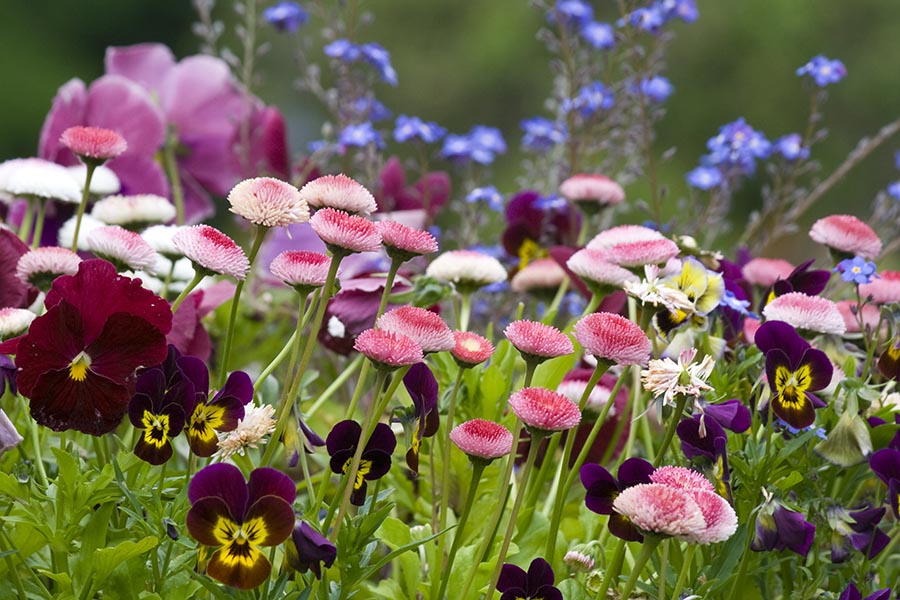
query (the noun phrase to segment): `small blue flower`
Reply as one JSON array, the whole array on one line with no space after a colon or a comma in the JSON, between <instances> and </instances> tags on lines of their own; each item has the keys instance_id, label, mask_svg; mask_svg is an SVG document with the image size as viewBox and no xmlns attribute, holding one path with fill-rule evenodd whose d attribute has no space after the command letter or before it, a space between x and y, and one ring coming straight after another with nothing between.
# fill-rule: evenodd
<instances>
[{"instance_id":1,"label":"small blue flower","mask_svg":"<svg viewBox=\"0 0 900 600\"><path fill-rule=\"evenodd\" d=\"M500 131L496 128L480 125L475 127L466 135L451 134L446 136L441 152L442 157L451 160L462 161L471 160L480 164L492 164L497 154L506 153L507 147Z\"/></svg>"},{"instance_id":2,"label":"small blue flower","mask_svg":"<svg viewBox=\"0 0 900 600\"><path fill-rule=\"evenodd\" d=\"M576 109L583 117L590 117L600 110L606 110L612 107L614 103L614 98L611 91L604 86L601 82L594 82L581 88L574 99L564 101L561 108L565 113Z\"/></svg>"},{"instance_id":3,"label":"small blue flower","mask_svg":"<svg viewBox=\"0 0 900 600\"><path fill-rule=\"evenodd\" d=\"M710 139L706 144L711 153L705 158L709 164L731 168L738 168L746 174L754 173L756 159L766 159L771 152L771 144L762 133L755 130L742 118L739 119L720 128L718 135Z\"/></svg>"},{"instance_id":4,"label":"small blue flower","mask_svg":"<svg viewBox=\"0 0 900 600\"><path fill-rule=\"evenodd\" d=\"M370 121L374 123L390 118L392 115L391 111L382 103L373 97L361 97L353 102L353 109L359 118Z\"/></svg>"},{"instance_id":5,"label":"small blue flower","mask_svg":"<svg viewBox=\"0 0 900 600\"><path fill-rule=\"evenodd\" d=\"M367 43L359 46L359 50L363 58L377 69L382 80L393 86L398 86L398 81L397 74L390 62L390 54L384 47L376 43Z\"/></svg>"},{"instance_id":6,"label":"small blue flower","mask_svg":"<svg viewBox=\"0 0 900 600\"><path fill-rule=\"evenodd\" d=\"M574 291L566 294L563 299L562 303L568 315L575 317L580 316L583 312L587 304L586 301L582 295Z\"/></svg>"},{"instance_id":7,"label":"small blue flower","mask_svg":"<svg viewBox=\"0 0 900 600\"><path fill-rule=\"evenodd\" d=\"M469 133L469 137L472 141L473 145L495 154L504 154L507 150L507 146L499 129L492 127L481 125L476 125Z\"/></svg>"},{"instance_id":8,"label":"small blue flower","mask_svg":"<svg viewBox=\"0 0 900 600\"><path fill-rule=\"evenodd\" d=\"M323 51L326 56L346 62L353 62L359 59L361 55L358 46L345 39L339 39L330 43L324 47Z\"/></svg>"},{"instance_id":9,"label":"small blue flower","mask_svg":"<svg viewBox=\"0 0 900 600\"><path fill-rule=\"evenodd\" d=\"M443 158L451 160L467 160L471 158L472 148L471 140L465 135L449 134L444 139L443 146L440 153Z\"/></svg>"},{"instance_id":10,"label":"small blue flower","mask_svg":"<svg viewBox=\"0 0 900 600\"><path fill-rule=\"evenodd\" d=\"M725 290L725 291L719 305L727 307L741 314L741 315L750 316L758 319L758 316L749 311L750 302L746 300L741 300L737 298L733 292L729 290Z\"/></svg>"},{"instance_id":11,"label":"small blue flower","mask_svg":"<svg viewBox=\"0 0 900 600\"><path fill-rule=\"evenodd\" d=\"M446 129L433 122L424 122L418 117L409 117L405 115L401 115L396 118L395 129L393 135L396 141L402 143L415 139L418 139L425 143L429 144L434 143L441 139L446 133Z\"/></svg>"},{"instance_id":12,"label":"small blue flower","mask_svg":"<svg viewBox=\"0 0 900 600\"><path fill-rule=\"evenodd\" d=\"M581 0L557 0L554 10L550 11L547 16L551 23L556 22L556 15L559 14L565 24L573 24L580 25L592 20L593 16L593 9L591 5Z\"/></svg>"},{"instance_id":13,"label":"small blue flower","mask_svg":"<svg viewBox=\"0 0 900 600\"><path fill-rule=\"evenodd\" d=\"M283 1L263 10L262 17L280 31L292 33L308 21L308 15L297 2Z\"/></svg>"},{"instance_id":14,"label":"small blue flower","mask_svg":"<svg viewBox=\"0 0 900 600\"><path fill-rule=\"evenodd\" d=\"M430 225L427 229L436 240L440 240L442 233L442 228L437 225Z\"/></svg>"},{"instance_id":15,"label":"small blue flower","mask_svg":"<svg viewBox=\"0 0 900 600\"><path fill-rule=\"evenodd\" d=\"M822 55L817 55L811 59L808 63L797 69L796 74L801 77L808 75L812 78L817 86L822 87L841 81L847 75L847 71L843 63L839 60L831 60Z\"/></svg>"},{"instance_id":16,"label":"small blue flower","mask_svg":"<svg viewBox=\"0 0 900 600\"><path fill-rule=\"evenodd\" d=\"M780 154L789 161L793 161L799 159L804 160L809 157L809 148L802 147L802 136L798 133L792 133L777 139L773 144L772 151L777 154Z\"/></svg>"},{"instance_id":17,"label":"small blue flower","mask_svg":"<svg viewBox=\"0 0 900 600\"><path fill-rule=\"evenodd\" d=\"M379 148L385 147L382 137L374 128L371 122L367 121L359 124L350 125L344 128L340 133L338 139L339 144L345 147L365 147L373 143Z\"/></svg>"},{"instance_id":18,"label":"small blue flower","mask_svg":"<svg viewBox=\"0 0 900 600\"><path fill-rule=\"evenodd\" d=\"M500 212L503 209L504 201L503 195L499 192L495 186L487 186L475 188L466 196L466 202L473 203L481 201L486 202L490 209Z\"/></svg>"},{"instance_id":19,"label":"small blue flower","mask_svg":"<svg viewBox=\"0 0 900 600\"><path fill-rule=\"evenodd\" d=\"M307 148L310 153L315 153L324 150L328 148L328 142L324 140L316 140L308 143Z\"/></svg>"},{"instance_id":20,"label":"small blue flower","mask_svg":"<svg viewBox=\"0 0 900 600\"><path fill-rule=\"evenodd\" d=\"M876 269L875 263L868 261L862 257L858 256L851 259L845 259L839 262L834 271L841 273L841 278L846 282L851 282L858 285L870 283L873 277L878 277L875 273Z\"/></svg>"},{"instance_id":21,"label":"small blue flower","mask_svg":"<svg viewBox=\"0 0 900 600\"><path fill-rule=\"evenodd\" d=\"M596 49L612 49L615 45L614 28L608 24L594 21L590 21L583 24L580 30L581 37L589 44Z\"/></svg>"},{"instance_id":22,"label":"small blue flower","mask_svg":"<svg viewBox=\"0 0 900 600\"><path fill-rule=\"evenodd\" d=\"M718 168L712 167L699 166L687 174L686 179L690 186L700 189L705 191L718 186L722 183L722 174Z\"/></svg>"},{"instance_id":23,"label":"small blue flower","mask_svg":"<svg viewBox=\"0 0 900 600\"><path fill-rule=\"evenodd\" d=\"M693 23L698 19L699 15L695 0L662 0L661 7L665 12L667 19L679 19L687 23Z\"/></svg>"},{"instance_id":24,"label":"small blue flower","mask_svg":"<svg viewBox=\"0 0 900 600\"><path fill-rule=\"evenodd\" d=\"M889 195L897 200L900 200L900 180L891 184L887 188L887 192Z\"/></svg>"},{"instance_id":25,"label":"small blue flower","mask_svg":"<svg viewBox=\"0 0 900 600\"><path fill-rule=\"evenodd\" d=\"M640 81L637 88L640 93L655 102L663 102L672 94L674 88L666 77L659 76L647 78Z\"/></svg>"},{"instance_id":26,"label":"small blue flower","mask_svg":"<svg viewBox=\"0 0 900 600\"><path fill-rule=\"evenodd\" d=\"M520 125L525 133L522 140L522 147L526 149L541 152L547 151L557 145L565 142L567 138L567 130L563 124L556 123L548 119L541 117L536 117L531 119L521 121Z\"/></svg>"},{"instance_id":27,"label":"small blue flower","mask_svg":"<svg viewBox=\"0 0 900 600\"><path fill-rule=\"evenodd\" d=\"M534 207L544 211L559 211L564 212L568 207L568 203L564 197L554 194L543 196L534 202Z\"/></svg>"},{"instance_id":28,"label":"small blue flower","mask_svg":"<svg viewBox=\"0 0 900 600\"><path fill-rule=\"evenodd\" d=\"M900 151L896 151L895 154L895 166L899 171L900 169Z\"/></svg>"},{"instance_id":29,"label":"small blue flower","mask_svg":"<svg viewBox=\"0 0 900 600\"><path fill-rule=\"evenodd\" d=\"M626 16L625 22L642 31L654 34L658 34L666 20L666 15L660 6L652 5L651 6L634 10L633 12ZM621 19L618 24L625 25Z\"/></svg>"}]
</instances>

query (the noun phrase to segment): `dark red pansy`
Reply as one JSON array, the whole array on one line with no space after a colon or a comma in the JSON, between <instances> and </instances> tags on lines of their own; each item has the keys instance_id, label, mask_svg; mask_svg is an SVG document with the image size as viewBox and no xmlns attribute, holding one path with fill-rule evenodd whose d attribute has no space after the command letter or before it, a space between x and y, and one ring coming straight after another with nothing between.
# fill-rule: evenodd
<instances>
[{"instance_id":1,"label":"dark red pansy","mask_svg":"<svg viewBox=\"0 0 900 600\"><path fill-rule=\"evenodd\" d=\"M630 458L623 462L617 471L618 481L606 469L596 464L586 464L581 467L580 474L582 483L586 490L585 503L586 507L595 513L609 515L608 526L610 533L626 541L643 541L643 537L628 518L613 510L613 502L620 492L629 487L640 484L651 483L650 475L654 470L653 465L644 459Z\"/></svg>"},{"instance_id":2,"label":"dark red pansy","mask_svg":"<svg viewBox=\"0 0 900 600\"><path fill-rule=\"evenodd\" d=\"M892 448L885 448L874 453L869 460L870 467L873 471L888 487L888 495L895 518L900 518L900 451Z\"/></svg>"},{"instance_id":3,"label":"dark red pansy","mask_svg":"<svg viewBox=\"0 0 900 600\"><path fill-rule=\"evenodd\" d=\"M39 290L33 286L24 284L17 276L17 265L20 258L29 251L29 247L10 230L0 226L0 308L7 307L26 308L32 304L37 296Z\"/></svg>"},{"instance_id":4,"label":"dark red pansy","mask_svg":"<svg viewBox=\"0 0 900 600\"><path fill-rule=\"evenodd\" d=\"M391 455L396 446L396 439L390 427L383 423L378 423L364 448L350 498L352 504L360 506L364 503L367 485L367 481L376 480L383 476L389 471L391 464ZM331 458L330 465L332 472L346 474L350 469L362 432L361 426L353 420L346 420L336 424L326 439L326 447Z\"/></svg>"},{"instance_id":5,"label":"dark red pansy","mask_svg":"<svg viewBox=\"0 0 900 600\"><path fill-rule=\"evenodd\" d=\"M264 582L271 572L271 564L260 547L276 546L290 537L294 527L295 518L292 506L296 495L295 485L288 476L272 468L259 468L252 471L247 483L238 467L219 462L204 468L193 477L187 491L191 506L186 519L188 531L200 544L216 549L209 558L205 571L209 576L227 585L241 589L252 589Z\"/></svg>"}]
</instances>

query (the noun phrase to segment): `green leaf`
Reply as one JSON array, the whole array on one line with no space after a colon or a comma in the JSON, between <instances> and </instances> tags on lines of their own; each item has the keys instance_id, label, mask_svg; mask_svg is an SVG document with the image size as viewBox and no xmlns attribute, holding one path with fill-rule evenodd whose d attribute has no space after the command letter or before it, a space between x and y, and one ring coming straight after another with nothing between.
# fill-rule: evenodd
<instances>
[{"instance_id":1,"label":"green leaf","mask_svg":"<svg viewBox=\"0 0 900 600\"><path fill-rule=\"evenodd\" d=\"M159 541L156 536L147 536L136 542L130 541L125 541L115 546L96 550L93 555L94 582L100 585L112 572L118 566L128 560L136 557L156 547Z\"/></svg>"},{"instance_id":2,"label":"green leaf","mask_svg":"<svg viewBox=\"0 0 900 600\"><path fill-rule=\"evenodd\" d=\"M774 483L775 486L784 492L787 492L803 481L803 476L798 471L794 470Z\"/></svg>"},{"instance_id":3,"label":"green leaf","mask_svg":"<svg viewBox=\"0 0 900 600\"><path fill-rule=\"evenodd\" d=\"M398 519L393 517L388 517L383 522L377 532L378 537L387 545L392 549L398 548L410 543L411 541L410 529L407 525Z\"/></svg>"},{"instance_id":4,"label":"green leaf","mask_svg":"<svg viewBox=\"0 0 900 600\"><path fill-rule=\"evenodd\" d=\"M571 579L566 579L559 583L558 588L566 600L588 600L594 598L579 581L569 578Z\"/></svg>"},{"instance_id":5,"label":"green leaf","mask_svg":"<svg viewBox=\"0 0 900 600\"><path fill-rule=\"evenodd\" d=\"M30 495L28 486L19 482L15 477L7 473L0 473L0 494L14 498L27 501L29 499Z\"/></svg>"}]
</instances>

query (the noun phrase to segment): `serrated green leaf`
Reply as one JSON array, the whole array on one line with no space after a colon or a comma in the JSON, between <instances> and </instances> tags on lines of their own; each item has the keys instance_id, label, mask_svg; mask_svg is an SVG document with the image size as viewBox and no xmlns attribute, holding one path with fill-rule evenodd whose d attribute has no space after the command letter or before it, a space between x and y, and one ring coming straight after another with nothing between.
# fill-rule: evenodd
<instances>
[{"instance_id":1,"label":"serrated green leaf","mask_svg":"<svg viewBox=\"0 0 900 600\"><path fill-rule=\"evenodd\" d=\"M130 541L124 541L112 547L99 549L94 552L92 566L94 573L94 580L96 584L101 584L108 577L117 566L156 547L159 541L156 536L147 536L136 542Z\"/></svg>"}]
</instances>

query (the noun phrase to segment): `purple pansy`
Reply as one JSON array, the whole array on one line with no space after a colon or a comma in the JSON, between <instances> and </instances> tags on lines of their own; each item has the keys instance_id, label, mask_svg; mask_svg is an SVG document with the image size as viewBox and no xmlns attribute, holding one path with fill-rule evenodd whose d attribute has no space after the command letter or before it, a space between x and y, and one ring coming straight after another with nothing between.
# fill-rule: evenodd
<instances>
[{"instance_id":1,"label":"purple pansy","mask_svg":"<svg viewBox=\"0 0 900 600\"><path fill-rule=\"evenodd\" d=\"M803 263L795 268L786 279L779 279L763 293L759 308L760 311L769 302L773 299L791 292L800 292L812 296L819 294L826 286L831 276L830 272L826 270L809 270L815 260L813 259Z\"/></svg>"},{"instance_id":2,"label":"purple pansy","mask_svg":"<svg viewBox=\"0 0 900 600\"><path fill-rule=\"evenodd\" d=\"M403 378L403 384L413 402L413 407L405 422L410 421L413 426L408 429L410 442L406 457L407 465L414 475L418 474L420 445L423 438L432 437L437 433L440 424L438 408L438 383L428 366L424 363L417 363L411 367Z\"/></svg>"},{"instance_id":3,"label":"purple pansy","mask_svg":"<svg viewBox=\"0 0 900 600\"><path fill-rule=\"evenodd\" d=\"M289 567L301 573L311 571L317 579L321 579L323 566L327 568L332 566L337 556L337 549L335 545L304 521L299 521L294 528L291 538L291 543L286 544L285 548L286 562Z\"/></svg>"},{"instance_id":4,"label":"purple pansy","mask_svg":"<svg viewBox=\"0 0 900 600\"><path fill-rule=\"evenodd\" d=\"M876 508L869 506L857 510L849 511L841 507L833 507L827 511L827 519L833 530L831 545L831 559L833 563L841 563L846 561L850 556L852 548L862 553L870 559L874 558L886 547L890 540L889 536L877 527L887 511L884 507Z\"/></svg>"},{"instance_id":5,"label":"purple pansy","mask_svg":"<svg viewBox=\"0 0 900 600\"><path fill-rule=\"evenodd\" d=\"M634 485L651 483L650 476L654 470L653 465L642 458L629 458L620 465L617 472L618 479L614 478L606 469L596 464L586 464L581 467L580 474L581 481L586 490L585 504L588 509L599 514L609 515L608 526L610 533L626 541L642 541L643 537L626 517L614 511L613 503L617 495L623 490Z\"/></svg>"},{"instance_id":6,"label":"purple pansy","mask_svg":"<svg viewBox=\"0 0 900 600\"><path fill-rule=\"evenodd\" d=\"M863 598L859 590L853 582L850 582L838 598L838 600L891 600L892 590L890 587L877 590L871 594Z\"/></svg>"},{"instance_id":7,"label":"purple pansy","mask_svg":"<svg viewBox=\"0 0 900 600\"><path fill-rule=\"evenodd\" d=\"M496 589L502 594L500 600L563 600L563 596L560 590L553 585L555 577L551 566L542 558L535 558L530 564L527 573L521 568L515 565L507 563L502 566Z\"/></svg>"},{"instance_id":8,"label":"purple pansy","mask_svg":"<svg viewBox=\"0 0 900 600\"><path fill-rule=\"evenodd\" d=\"M876 452L870 457L869 462L870 467L875 474L888 486L888 495L895 518L900 518L900 451L892 448L886 448Z\"/></svg>"},{"instance_id":9,"label":"purple pansy","mask_svg":"<svg viewBox=\"0 0 900 600\"><path fill-rule=\"evenodd\" d=\"M755 551L767 551L788 549L804 557L808 554L813 542L816 528L814 524L807 521L802 513L796 512L779 505L773 511L770 506L757 516L755 536L751 543L751 549Z\"/></svg>"},{"instance_id":10,"label":"purple pansy","mask_svg":"<svg viewBox=\"0 0 900 600\"><path fill-rule=\"evenodd\" d=\"M352 504L361 506L365 500L367 481L379 479L389 471L391 464L391 455L396 445L396 439L390 427L383 423L378 423L363 450L355 481L351 482L353 489L350 499ZM345 420L336 424L327 437L326 446L331 459L330 467L333 472L345 474L349 472L362 432L361 426L353 420Z\"/></svg>"}]
</instances>

